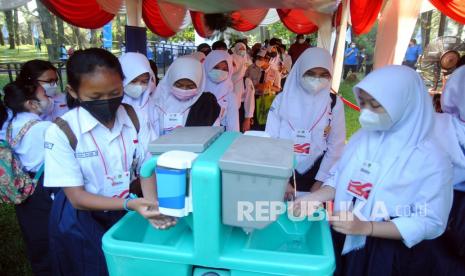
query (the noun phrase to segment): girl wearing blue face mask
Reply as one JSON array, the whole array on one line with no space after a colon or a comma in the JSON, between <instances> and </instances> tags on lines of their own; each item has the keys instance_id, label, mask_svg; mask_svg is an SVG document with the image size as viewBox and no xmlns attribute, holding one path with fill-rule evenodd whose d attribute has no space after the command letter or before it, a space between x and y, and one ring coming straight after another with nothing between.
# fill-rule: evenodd
<instances>
[{"instance_id":1,"label":"girl wearing blue face mask","mask_svg":"<svg viewBox=\"0 0 465 276\"><path fill-rule=\"evenodd\" d=\"M275 99L269 112L265 131L274 138L289 139L294 140L294 150L297 162L296 171L296 179L298 196L318 189L329 176L329 170L337 161L342 153L345 139L345 122L343 104L335 95L330 93L330 84L333 68L332 58L328 51L320 48L312 48L306 50L299 58L289 74L283 90ZM287 197L293 195L293 188L289 183Z\"/></svg>"},{"instance_id":2,"label":"girl wearing blue face mask","mask_svg":"<svg viewBox=\"0 0 465 276\"><path fill-rule=\"evenodd\" d=\"M217 101L221 108L219 119L219 123L229 131L239 131L239 114L234 92L234 88L232 80L233 66L232 58L226 51L220 50L213 50L206 58L204 64L205 71L207 75L206 80L205 90L214 94L217 99Z\"/></svg>"},{"instance_id":3,"label":"girl wearing blue face mask","mask_svg":"<svg viewBox=\"0 0 465 276\"><path fill-rule=\"evenodd\" d=\"M438 261L433 258L434 244L433 240L444 232L452 203L452 165L448 157L442 152L433 135L433 108L425 86L419 75L413 70L404 66L387 66L371 73L353 89L362 111L359 119L362 127L350 140L337 164L331 169L330 176L325 182L321 189L296 201L293 208L296 214L312 215L314 210L323 202L334 200L334 210L329 218L333 231L333 240L336 258L336 275L435 275L432 271Z\"/></svg>"},{"instance_id":4,"label":"girl wearing blue face mask","mask_svg":"<svg viewBox=\"0 0 465 276\"><path fill-rule=\"evenodd\" d=\"M221 109L214 95L208 92L204 92L206 77L201 62L193 57L184 56L176 59L171 65L163 79L159 84L155 93L155 107L159 118L160 131L159 135L164 135L169 133L176 128L187 126L212 126L218 119Z\"/></svg>"}]
</instances>

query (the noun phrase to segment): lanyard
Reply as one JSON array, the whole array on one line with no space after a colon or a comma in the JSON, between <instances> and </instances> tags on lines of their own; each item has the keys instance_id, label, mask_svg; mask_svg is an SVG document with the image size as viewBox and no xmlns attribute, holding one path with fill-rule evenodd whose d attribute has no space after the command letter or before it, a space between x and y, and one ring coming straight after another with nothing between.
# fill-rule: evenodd
<instances>
[{"instance_id":1,"label":"lanyard","mask_svg":"<svg viewBox=\"0 0 465 276\"><path fill-rule=\"evenodd\" d=\"M327 106L326 108L317 120L310 129L309 132L311 132L318 124L322 119L325 113L327 112L328 108ZM288 119L288 123L292 130L295 131L295 130L290 121Z\"/></svg>"},{"instance_id":2,"label":"lanyard","mask_svg":"<svg viewBox=\"0 0 465 276\"><path fill-rule=\"evenodd\" d=\"M222 100L227 96L230 94L228 93L226 93L226 94L222 96L222 97L217 100L218 103Z\"/></svg>"},{"instance_id":3,"label":"lanyard","mask_svg":"<svg viewBox=\"0 0 465 276\"><path fill-rule=\"evenodd\" d=\"M101 158L104 168L105 172L105 175L108 175L108 171L105 160L104 156L97 143L92 133L92 131L89 132L93 141L93 142L97 149ZM123 146L124 155L125 167L125 171L128 171L128 166L127 159L126 148L124 140L122 131L121 130L119 137L121 138Z\"/></svg>"},{"instance_id":4,"label":"lanyard","mask_svg":"<svg viewBox=\"0 0 465 276\"><path fill-rule=\"evenodd\" d=\"M157 105L155 106L160 109L163 113L164 114L166 115L167 113L161 106ZM181 112L181 114L183 114L193 106L189 106L188 108Z\"/></svg>"}]
</instances>

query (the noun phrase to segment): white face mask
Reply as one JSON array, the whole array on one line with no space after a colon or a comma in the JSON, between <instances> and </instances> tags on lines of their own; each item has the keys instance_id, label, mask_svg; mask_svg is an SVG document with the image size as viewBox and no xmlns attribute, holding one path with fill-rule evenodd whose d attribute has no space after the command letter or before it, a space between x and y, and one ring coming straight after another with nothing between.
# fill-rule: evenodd
<instances>
[{"instance_id":1,"label":"white face mask","mask_svg":"<svg viewBox=\"0 0 465 276\"><path fill-rule=\"evenodd\" d=\"M129 84L124 88L124 92L129 96L132 98L136 99L140 97L147 89L148 86L147 85Z\"/></svg>"},{"instance_id":2,"label":"white face mask","mask_svg":"<svg viewBox=\"0 0 465 276\"><path fill-rule=\"evenodd\" d=\"M305 39L299 39L298 42L299 44L303 44L305 41Z\"/></svg>"},{"instance_id":3,"label":"white face mask","mask_svg":"<svg viewBox=\"0 0 465 276\"><path fill-rule=\"evenodd\" d=\"M362 127L363 128L367 130L376 131L384 131L388 130L392 127L393 123L391 118L390 118L389 114L385 113L376 113L367 108L363 109L359 118L359 121Z\"/></svg>"},{"instance_id":4,"label":"white face mask","mask_svg":"<svg viewBox=\"0 0 465 276\"><path fill-rule=\"evenodd\" d=\"M355 48L357 46L355 45L351 45L351 48Z\"/></svg>"},{"instance_id":5,"label":"white face mask","mask_svg":"<svg viewBox=\"0 0 465 276\"><path fill-rule=\"evenodd\" d=\"M50 114L53 108L54 102L52 98L46 97L46 99L38 100L36 102L38 106L38 110L40 114L41 115L45 115Z\"/></svg>"},{"instance_id":6,"label":"white face mask","mask_svg":"<svg viewBox=\"0 0 465 276\"><path fill-rule=\"evenodd\" d=\"M301 80L301 84L305 91L310 94L316 94L323 90L324 89L329 88L330 83L328 79L324 78L317 78L308 76L304 76Z\"/></svg>"},{"instance_id":7,"label":"white face mask","mask_svg":"<svg viewBox=\"0 0 465 276\"><path fill-rule=\"evenodd\" d=\"M255 65L261 68L264 64L264 61L258 60L256 60L255 63Z\"/></svg>"},{"instance_id":8,"label":"white face mask","mask_svg":"<svg viewBox=\"0 0 465 276\"><path fill-rule=\"evenodd\" d=\"M246 56L246 50L239 50L238 53L239 56L244 57Z\"/></svg>"},{"instance_id":9,"label":"white face mask","mask_svg":"<svg viewBox=\"0 0 465 276\"><path fill-rule=\"evenodd\" d=\"M208 78L209 76L210 80L216 83L220 83L225 80L226 80L228 76L228 72L226 71L221 70L217 69L213 69L208 73Z\"/></svg>"},{"instance_id":10,"label":"white face mask","mask_svg":"<svg viewBox=\"0 0 465 276\"><path fill-rule=\"evenodd\" d=\"M50 97L54 97L57 93L57 85L56 83L52 84L51 83L47 83L42 85L41 85L45 91L45 94Z\"/></svg>"}]
</instances>

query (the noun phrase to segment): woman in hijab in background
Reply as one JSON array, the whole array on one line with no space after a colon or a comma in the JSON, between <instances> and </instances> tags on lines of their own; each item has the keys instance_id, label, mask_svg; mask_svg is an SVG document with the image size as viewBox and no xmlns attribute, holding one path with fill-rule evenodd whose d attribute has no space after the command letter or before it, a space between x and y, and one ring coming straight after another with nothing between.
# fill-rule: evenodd
<instances>
[{"instance_id":1,"label":"woman in hijab in background","mask_svg":"<svg viewBox=\"0 0 465 276\"><path fill-rule=\"evenodd\" d=\"M334 215L329 220L332 225L336 257L336 275L431 275L434 264L432 242L427 240L435 239L444 232L452 202L452 167L449 159L434 140L433 131L433 109L425 86L419 75L413 70L404 66L387 66L371 73L352 89L362 109L359 120L362 127L350 140L340 160L331 171L331 177L326 181L321 189L297 201L294 207L295 213L311 214L316 202L324 202L334 199Z\"/></svg>"},{"instance_id":2,"label":"woman in hijab in background","mask_svg":"<svg viewBox=\"0 0 465 276\"><path fill-rule=\"evenodd\" d=\"M239 109L239 122L242 133L250 130L255 108L255 89L252 80L249 78L245 77L245 72L247 68L244 66L245 60L243 57L236 54L232 54L234 71L233 72L232 79L234 87L234 93L236 100L236 104Z\"/></svg>"},{"instance_id":3,"label":"woman in hijab in background","mask_svg":"<svg viewBox=\"0 0 465 276\"><path fill-rule=\"evenodd\" d=\"M233 67L232 57L225 51L221 50L213 50L206 58L204 64L206 75L207 73L205 90L212 93L216 96L218 103L221 106L221 110L219 119L220 125L226 127L226 131L239 131L239 119L238 108L234 93L234 89L232 81Z\"/></svg>"},{"instance_id":4,"label":"woman in hijab in background","mask_svg":"<svg viewBox=\"0 0 465 276\"><path fill-rule=\"evenodd\" d=\"M165 76L161 81L156 91L155 104L159 119L160 131L159 135L164 135L179 127L188 126L212 126L218 119L220 112L220 108L215 97L212 93L205 92L205 77L204 70L201 63L193 57L185 56L176 59L169 68Z\"/></svg>"},{"instance_id":5,"label":"woman in hijab in background","mask_svg":"<svg viewBox=\"0 0 465 276\"><path fill-rule=\"evenodd\" d=\"M157 138L159 130L158 119L153 108L155 90L156 88L156 78L152 70L149 62L145 55L138 53L129 52L124 54L119 58L125 78L123 83L124 87L124 92L123 103L126 103L132 106L135 110L141 122L141 136L147 139L143 141L140 141L146 150L149 143Z\"/></svg>"},{"instance_id":6,"label":"woman in hijab in background","mask_svg":"<svg viewBox=\"0 0 465 276\"><path fill-rule=\"evenodd\" d=\"M465 67L461 67L454 72L449 79L441 96L441 105L444 113L436 115L435 133L436 139L441 145L445 152L450 156L453 166L453 175L454 193L452 209L449 217L447 230L441 238L437 248L436 252L438 263L438 274L449 275L465 275L465 88Z\"/></svg>"},{"instance_id":7,"label":"woman in hijab in background","mask_svg":"<svg viewBox=\"0 0 465 276\"><path fill-rule=\"evenodd\" d=\"M330 93L330 83L333 71L333 63L331 55L327 50L320 48L310 48L301 55L292 69L283 90L275 99L269 111L265 131L274 138L289 139L294 140L294 151L297 156L296 177L298 196L318 189L329 176L329 170L341 156L345 141L345 121L343 103L335 95ZM291 195L292 187L288 187L287 199Z\"/></svg>"}]
</instances>

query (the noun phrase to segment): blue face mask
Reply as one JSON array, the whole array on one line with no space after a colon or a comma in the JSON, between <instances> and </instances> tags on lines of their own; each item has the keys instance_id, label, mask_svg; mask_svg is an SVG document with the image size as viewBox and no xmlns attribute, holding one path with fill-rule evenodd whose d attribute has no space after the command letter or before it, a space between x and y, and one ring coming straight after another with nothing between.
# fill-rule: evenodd
<instances>
[{"instance_id":1,"label":"blue face mask","mask_svg":"<svg viewBox=\"0 0 465 276\"><path fill-rule=\"evenodd\" d=\"M216 83L220 83L225 80L226 80L228 76L228 72L226 71L221 70L217 69L212 69L209 73L208 71L208 76L210 80Z\"/></svg>"}]
</instances>

